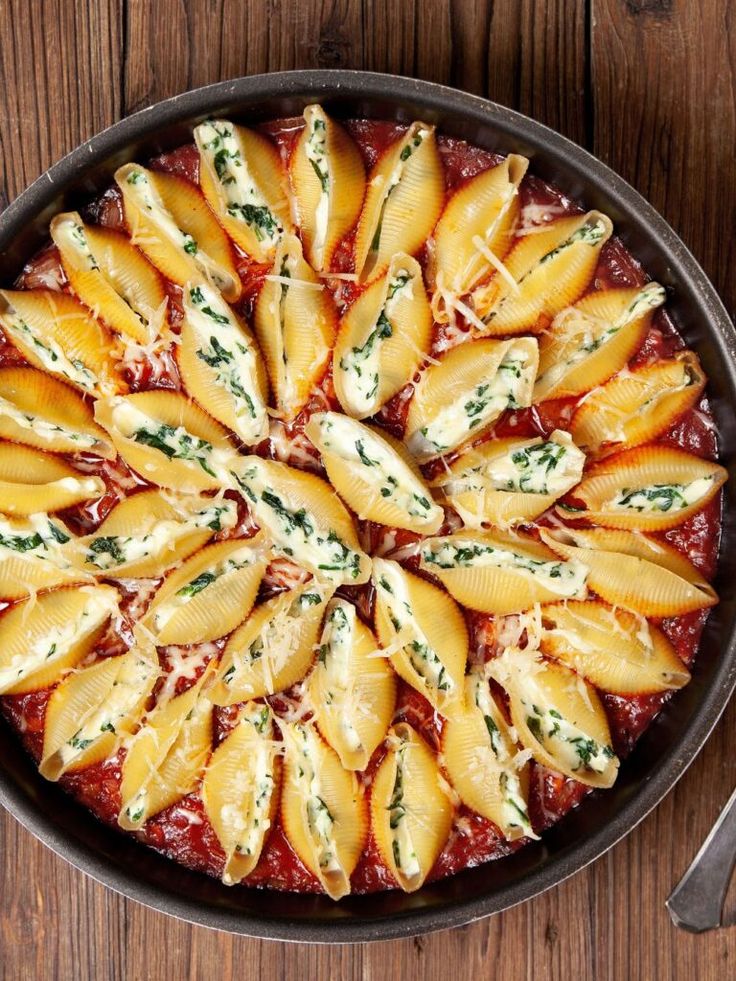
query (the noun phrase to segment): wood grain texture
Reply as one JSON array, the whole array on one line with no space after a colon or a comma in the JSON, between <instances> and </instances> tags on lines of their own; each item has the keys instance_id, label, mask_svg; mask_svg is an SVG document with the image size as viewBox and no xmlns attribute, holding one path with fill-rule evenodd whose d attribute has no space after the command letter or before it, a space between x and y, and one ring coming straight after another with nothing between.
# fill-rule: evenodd
<instances>
[{"instance_id":1,"label":"wood grain texture","mask_svg":"<svg viewBox=\"0 0 736 981\"><path fill-rule=\"evenodd\" d=\"M736 307L734 261L736 11L728 0L405 0L165 0L0 0L0 205L80 141L124 115L184 89L236 75L298 67L367 68L445 81L523 110L594 150L643 192L675 226L718 285L731 311ZM736 932L731 929L696 938L673 929L662 904L736 783L736 707L731 706L697 762L659 808L621 844L584 872L524 906L462 929L401 942L333 949L265 943L227 936L172 920L123 899L71 869L4 814L0 824L0 976L14 981L201 978L320 979L445 979L448 975L500 979L723 979L736 976Z\"/></svg>"}]
</instances>

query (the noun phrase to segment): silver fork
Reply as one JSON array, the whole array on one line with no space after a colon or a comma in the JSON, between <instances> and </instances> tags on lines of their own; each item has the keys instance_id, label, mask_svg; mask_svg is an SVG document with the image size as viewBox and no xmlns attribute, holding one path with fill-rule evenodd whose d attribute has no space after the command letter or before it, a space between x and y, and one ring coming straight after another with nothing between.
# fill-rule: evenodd
<instances>
[{"instance_id":1,"label":"silver fork","mask_svg":"<svg viewBox=\"0 0 736 981\"><path fill-rule=\"evenodd\" d=\"M704 842L689 868L667 900L666 905L673 923L678 927L698 934L721 926L722 910L736 859L736 794L735 790Z\"/></svg>"}]
</instances>

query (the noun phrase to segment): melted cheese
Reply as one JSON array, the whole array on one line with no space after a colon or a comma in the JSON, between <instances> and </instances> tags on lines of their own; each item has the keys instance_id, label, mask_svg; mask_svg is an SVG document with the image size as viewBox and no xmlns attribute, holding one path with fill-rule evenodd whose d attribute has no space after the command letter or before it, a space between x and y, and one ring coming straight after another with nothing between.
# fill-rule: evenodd
<instances>
[{"instance_id":1,"label":"melted cheese","mask_svg":"<svg viewBox=\"0 0 736 981\"><path fill-rule=\"evenodd\" d=\"M648 485L640 488L633 488L626 487L619 490L614 497L604 504L604 507L622 511L633 510L642 513L655 513L676 512L687 508L696 503L707 494L712 486L715 476L711 475L684 484L680 483Z\"/></svg>"}]
</instances>

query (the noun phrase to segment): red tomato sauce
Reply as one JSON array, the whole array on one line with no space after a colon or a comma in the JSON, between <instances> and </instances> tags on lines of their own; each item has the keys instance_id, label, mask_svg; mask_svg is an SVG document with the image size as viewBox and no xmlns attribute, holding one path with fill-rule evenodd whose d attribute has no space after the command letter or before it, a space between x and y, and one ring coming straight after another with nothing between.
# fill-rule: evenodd
<instances>
[{"instance_id":1,"label":"red tomato sauce","mask_svg":"<svg viewBox=\"0 0 736 981\"><path fill-rule=\"evenodd\" d=\"M151 819L137 835L141 841L190 868L220 877L225 857L196 791ZM450 837L430 874L430 881L514 852L527 841L507 842L493 823L460 805ZM293 891L320 892L319 883L295 855L277 816L258 865L245 884ZM61 778L61 785L104 822L115 827L120 803L122 749L113 758ZM591 789L533 762L531 766L529 810L535 832L542 832L579 803ZM707 578L714 575L719 545L721 507L720 494L703 511L661 536L686 554ZM624 758L668 699L670 693L625 697L602 693L616 752ZM94 531L119 499L148 485L119 461L85 468L103 477L107 493L98 501L71 509L61 515L78 534ZM35 761L41 758L45 711L52 690L0 698L0 707ZM504 415L494 428L495 436L548 435L554 428L567 426L577 400L563 399ZM717 457L717 437L706 396L660 439L711 460ZM473 176L499 162L503 158L454 138L438 137L448 195ZM645 284L647 274L615 236L603 248L591 288ZM422 695L400 680L395 719L410 722L435 750L441 745L442 720ZM357 120L346 123L369 169L389 144L403 133L404 127L391 122ZM69 290L56 249L51 243L39 251L19 275L17 287ZM630 364L634 367L669 355L685 345L665 310L656 312L651 329ZM371 834L351 880L353 893L363 893L397 887ZM521 184L521 206L542 205L550 217L578 214L583 210L578 203L531 174ZM708 613L703 611L659 622L685 664L693 662ZM141 362L126 375L132 390L181 387L175 361L166 355L154 363ZM83 210L84 220L124 231L121 193L113 186ZM484 661L496 654L493 618L465 610L471 645L471 660ZM237 266L245 289L237 310L248 319L269 268L255 263L235 248ZM149 160L149 166L197 182L199 162L193 143ZM407 386L377 416L382 426L399 437L403 435L411 387ZM301 119L274 121L259 128L276 143L286 162L301 128ZM290 439L302 431L312 412L337 405L329 371L320 390L286 432ZM410 533L359 522L364 545L374 551L389 532L397 549L420 538ZM373 589L368 586L340 588L367 621L372 617ZM341 312L361 291L355 283L326 279ZM333 271L351 271L354 230L337 248ZM222 740L233 723L233 708L215 710L215 743ZM172 307L171 325L176 331L181 315L179 287L166 283ZM0 340L0 365L25 363L18 351ZM276 564L269 569L261 597L282 588ZM379 748L362 778L367 789L385 751ZM107 640L100 654L119 653L120 637ZM194 677L177 680L175 691L183 691L204 669L204 660ZM435 350L442 348L446 328L435 323ZM288 703L289 693L268 698L276 710ZM278 455L269 439L256 449L264 455ZM243 514L238 534L252 534L254 529ZM319 455L314 451L306 467L320 471ZM425 269L430 259L425 248L418 257ZM162 653L162 670L170 670L168 658Z\"/></svg>"}]
</instances>

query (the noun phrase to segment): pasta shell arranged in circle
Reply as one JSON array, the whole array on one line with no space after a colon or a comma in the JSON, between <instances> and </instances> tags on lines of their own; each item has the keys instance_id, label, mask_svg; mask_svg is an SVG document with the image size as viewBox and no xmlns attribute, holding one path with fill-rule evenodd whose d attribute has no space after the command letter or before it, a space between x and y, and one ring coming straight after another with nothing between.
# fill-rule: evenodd
<instances>
[{"instance_id":1,"label":"pasta shell arranged in circle","mask_svg":"<svg viewBox=\"0 0 736 981\"><path fill-rule=\"evenodd\" d=\"M373 582L376 593L375 621L378 638L397 674L418 691L443 715L448 706L464 696L464 676L468 653L468 633L462 613L449 595L435 585L405 570L395 561L373 558Z\"/></svg>"},{"instance_id":2,"label":"pasta shell arranged in circle","mask_svg":"<svg viewBox=\"0 0 736 981\"><path fill-rule=\"evenodd\" d=\"M576 506L559 505L560 513L608 527L648 531L661 531L677 526L705 507L727 480L727 471L715 463L672 447L649 445L628 450L607 458L592 467L572 495Z\"/></svg>"},{"instance_id":3,"label":"pasta shell arranged in circle","mask_svg":"<svg viewBox=\"0 0 736 981\"><path fill-rule=\"evenodd\" d=\"M127 497L115 506L95 532L74 540L67 549L70 559L82 570L108 578L152 578L160 576L171 566L181 561L205 544L216 532L233 527L237 522L237 507L234 502L203 497L167 495L157 490L146 490Z\"/></svg>"},{"instance_id":4,"label":"pasta shell arranged in circle","mask_svg":"<svg viewBox=\"0 0 736 981\"><path fill-rule=\"evenodd\" d=\"M363 201L365 185L365 174L362 159L357 146L342 126L329 117L319 105L309 105L303 110L305 123L289 159L289 171L298 220L308 260L315 270L329 271L333 254L338 244L358 219Z\"/></svg>"},{"instance_id":5,"label":"pasta shell arranged in circle","mask_svg":"<svg viewBox=\"0 0 736 981\"><path fill-rule=\"evenodd\" d=\"M110 396L125 389L112 354L115 346L109 333L78 300L70 295L49 290L0 290L0 324L7 338L31 365L65 381L84 392L98 396Z\"/></svg>"},{"instance_id":6,"label":"pasta shell arranged in circle","mask_svg":"<svg viewBox=\"0 0 736 981\"><path fill-rule=\"evenodd\" d=\"M167 297L160 274L130 242L126 236L112 229L86 225L76 211L58 214L50 224L51 237L58 249L65 274L75 295L114 332L141 345L149 344L159 335L166 321Z\"/></svg>"},{"instance_id":7,"label":"pasta shell arranged in circle","mask_svg":"<svg viewBox=\"0 0 736 981\"><path fill-rule=\"evenodd\" d=\"M210 661L199 679L184 692L156 704L134 736L128 740L122 770L118 824L125 830L138 830L150 819L194 790L202 775L211 750L213 730L213 705L207 696L215 672L215 661Z\"/></svg>"},{"instance_id":8,"label":"pasta shell arranged in circle","mask_svg":"<svg viewBox=\"0 0 736 981\"><path fill-rule=\"evenodd\" d=\"M482 334L495 336L533 332L538 333L546 329L554 316L577 300L586 290L593 277L602 247L611 236L613 227L609 218L600 212L592 211L584 215L562 218L550 223L544 231L520 237L505 259L502 267L487 284L477 288L473 295L474 306L477 314L486 326Z\"/></svg>"},{"instance_id":9,"label":"pasta shell arranged in circle","mask_svg":"<svg viewBox=\"0 0 736 981\"><path fill-rule=\"evenodd\" d=\"M102 659L90 666L69 674L53 691L46 710L42 757L39 768L45 779L58 780L64 773L79 770L112 756L123 739L131 734L138 722L160 672L155 650L146 648L132 648L122 655Z\"/></svg>"},{"instance_id":10,"label":"pasta shell arranged in circle","mask_svg":"<svg viewBox=\"0 0 736 981\"><path fill-rule=\"evenodd\" d=\"M541 539L559 555L570 562L583 563L589 569L588 586L610 605L624 607L647 617L670 617L713 606L719 601L716 592L681 552L662 541L639 533L594 528L590 529L540 530Z\"/></svg>"},{"instance_id":11,"label":"pasta shell arranged in circle","mask_svg":"<svg viewBox=\"0 0 736 981\"><path fill-rule=\"evenodd\" d=\"M0 511L7 514L28 516L41 512L55 512L103 495L106 486L100 478L83 474L59 458L36 449L0 440Z\"/></svg>"},{"instance_id":12,"label":"pasta shell arranged in circle","mask_svg":"<svg viewBox=\"0 0 736 981\"><path fill-rule=\"evenodd\" d=\"M610 787L616 779L619 763L611 745L611 736L605 712L595 689L563 665L541 659L536 652L508 647L501 656L488 663L489 674L504 690L508 696L511 721L523 746L531 751L536 760L552 770L592 787Z\"/></svg>"},{"instance_id":13,"label":"pasta shell arranged in circle","mask_svg":"<svg viewBox=\"0 0 736 981\"><path fill-rule=\"evenodd\" d=\"M442 211L445 195L444 176L433 126L420 122L413 122L401 137L388 147L380 157L369 175L365 199L355 238L355 270L361 282L368 281L384 273L392 257L401 251L413 255L420 249L433 230Z\"/></svg>"},{"instance_id":14,"label":"pasta shell arranged in circle","mask_svg":"<svg viewBox=\"0 0 736 981\"><path fill-rule=\"evenodd\" d=\"M213 752L205 771L202 784L202 798L207 816L225 853L222 881L227 885L237 884L254 870L259 860L267 837L275 822L278 811L281 767L273 731L273 716L269 705L249 701L240 710L236 724Z\"/></svg>"},{"instance_id":15,"label":"pasta shell arranged in circle","mask_svg":"<svg viewBox=\"0 0 736 981\"><path fill-rule=\"evenodd\" d=\"M277 408L284 418L289 420L295 417L306 403L314 387L322 378L328 365L336 334L338 314L333 299L303 257L301 243L295 235L284 235L279 244L271 274L267 277L255 303L254 328L266 365Z\"/></svg>"},{"instance_id":16,"label":"pasta shell arranged in circle","mask_svg":"<svg viewBox=\"0 0 736 981\"><path fill-rule=\"evenodd\" d=\"M568 561L561 561L555 552L532 537L494 530L487 532L461 531L448 536L424 539L420 547L420 568L438 578L455 600L465 606L488 614L505 615L524 611L539 603L553 602L561 598L585 598L588 569L585 558L571 555Z\"/></svg>"},{"instance_id":17,"label":"pasta shell arranged in circle","mask_svg":"<svg viewBox=\"0 0 736 981\"><path fill-rule=\"evenodd\" d=\"M20 694L48 687L73 668L89 653L100 638L110 618L118 609L119 593L108 585L83 585L53 590L18 602L5 611L0 618L0 693Z\"/></svg>"},{"instance_id":18,"label":"pasta shell arranged in circle","mask_svg":"<svg viewBox=\"0 0 736 981\"><path fill-rule=\"evenodd\" d=\"M202 191L210 207L230 237L246 254L259 263L271 262L277 245L285 230L291 231L288 198L285 189L285 175L277 149L267 138L258 133L222 119L211 119L194 128L194 137L199 153L199 180Z\"/></svg>"},{"instance_id":19,"label":"pasta shell arranged in circle","mask_svg":"<svg viewBox=\"0 0 736 981\"><path fill-rule=\"evenodd\" d=\"M498 164L465 181L450 198L437 225L434 235L435 247L436 314L439 322L447 322L452 311L452 298L465 296L495 273L514 241L514 234L520 213L519 186L530 162L522 156L510 154Z\"/></svg>"},{"instance_id":20,"label":"pasta shell arranged in circle","mask_svg":"<svg viewBox=\"0 0 736 981\"><path fill-rule=\"evenodd\" d=\"M456 704L446 718L442 732L442 751L445 768L453 786L466 806L497 825L507 840L513 841L523 837L537 838L530 821L528 806L528 771L529 751L522 752L512 737L506 720L490 689L488 679L482 669L474 668L465 679L465 700Z\"/></svg>"},{"instance_id":21,"label":"pasta shell arranged in circle","mask_svg":"<svg viewBox=\"0 0 736 981\"><path fill-rule=\"evenodd\" d=\"M224 482L228 487L230 470L240 458L229 440L226 430L182 393L163 390L148 390L124 397L120 396L107 400L98 400L95 406L95 419L108 433L118 453L131 468L147 481L175 491L190 491L218 490Z\"/></svg>"},{"instance_id":22,"label":"pasta shell arranged in circle","mask_svg":"<svg viewBox=\"0 0 736 981\"><path fill-rule=\"evenodd\" d=\"M623 369L639 348L651 324L654 312L666 301L665 288L654 282L642 287L620 288L592 291L573 306L564 308L556 315L549 331L541 335L539 341L540 363L534 390L535 403L556 398L577 396L594 389Z\"/></svg>"},{"instance_id":23,"label":"pasta shell arranged in circle","mask_svg":"<svg viewBox=\"0 0 736 981\"><path fill-rule=\"evenodd\" d=\"M285 690L303 679L312 665L326 605L334 590L312 581L276 595L260 604L231 636L224 649L216 681L210 696L216 705L230 705Z\"/></svg>"},{"instance_id":24,"label":"pasta shell arranged in circle","mask_svg":"<svg viewBox=\"0 0 736 981\"><path fill-rule=\"evenodd\" d=\"M221 291L228 301L233 302L240 297L242 286L234 261L230 243L198 188L187 180L174 174L151 171L135 163L122 165L115 173L114 178L123 196L125 222L132 242L164 276L176 284L184 286L187 282L205 280Z\"/></svg>"},{"instance_id":25,"label":"pasta shell arranged in circle","mask_svg":"<svg viewBox=\"0 0 736 981\"><path fill-rule=\"evenodd\" d=\"M349 308L342 319L333 354L333 376L336 394L344 411L349 415L361 419L374 414L412 379L430 349L432 337L432 312L423 281L421 268L415 259L402 252L393 256L384 275L373 281Z\"/></svg>"},{"instance_id":26,"label":"pasta shell arranged in circle","mask_svg":"<svg viewBox=\"0 0 736 981\"><path fill-rule=\"evenodd\" d=\"M576 486L582 478L585 456L575 445L567 432L555 429L547 439L540 437L525 439L506 438L490 440L474 447L462 454L430 483L439 489L446 500L461 516L466 527L476 529L484 523L504 527L531 522L549 508L559 498Z\"/></svg>"},{"instance_id":27,"label":"pasta shell arranged in circle","mask_svg":"<svg viewBox=\"0 0 736 981\"><path fill-rule=\"evenodd\" d=\"M336 752L343 767L349 770L364 771L375 750L384 738L394 712L396 697L396 684L394 672L379 650L377 641L371 630L362 622L352 604L341 598L334 598L329 602L317 651L317 659L309 679L309 694L316 723L324 739Z\"/></svg>"},{"instance_id":28,"label":"pasta shell arranged in circle","mask_svg":"<svg viewBox=\"0 0 736 981\"><path fill-rule=\"evenodd\" d=\"M422 372L409 407L405 440L409 450L418 460L423 462L453 451L468 441L480 437L506 409L530 406L538 359L537 341L533 337L506 340L482 340L465 343L451 349L436 363L432 364Z\"/></svg>"},{"instance_id":29,"label":"pasta shell arranged in circle","mask_svg":"<svg viewBox=\"0 0 736 981\"><path fill-rule=\"evenodd\" d=\"M382 858L401 889L413 893L422 886L438 857L450 832L453 816L453 806L443 781L435 755L411 726L404 722L391 728L387 742L388 750L379 767L372 783L370 805L372 831Z\"/></svg>"},{"instance_id":30,"label":"pasta shell arranged in circle","mask_svg":"<svg viewBox=\"0 0 736 981\"><path fill-rule=\"evenodd\" d=\"M431 534L439 529L444 519L443 509L434 502L420 471L402 444L385 433L337 412L325 412L312 415L305 429L306 434L318 449L332 486L359 518L420 533Z\"/></svg>"},{"instance_id":31,"label":"pasta shell arranged in circle","mask_svg":"<svg viewBox=\"0 0 736 981\"><path fill-rule=\"evenodd\" d=\"M0 437L52 452L65 453L91 453L106 459L114 458L116 454L105 431L94 422L92 409L77 391L45 372L26 366L0 367Z\"/></svg>"},{"instance_id":32,"label":"pasta shell arranged in circle","mask_svg":"<svg viewBox=\"0 0 736 981\"><path fill-rule=\"evenodd\" d=\"M251 539L230 539L205 546L170 573L155 595L143 621L155 638L157 645L188 645L212 641L229 633L248 616L253 606L268 560L269 548L261 535Z\"/></svg>"},{"instance_id":33,"label":"pasta shell arranged in circle","mask_svg":"<svg viewBox=\"0 0 736 981\"><path fill-rule=\"evenodd\" d=\"M343 768L336 753L324 743L314 726L297 723L281 723L286 751L281 815L285 832L290 844L307 869L317 878L325 891L333 899L338 900L350 892L350 878L362 853L368 833L368 814L363 794L355 774Z\"/></svg>"},{"instance_id":34,"label":"pasta shell arranged in circle","mask_svg":"<svg viewBox=\"0 0 736 981\"><path fill-rule=\"evenodd\" d=\"M57 518L51 519L47 513L38 513L28 516L13 518L0 514L0 600L9 601L30 597L38 591L60 586L91 581L91 577L73 566L70 561L65 546L73 539L70 530Z\"/></svg>"},{"instance_id":35,"label":"pasta shell arranged in circle","mask_svg":"<svg viewBox=\"0 0 736 981\"><path fill-rule=\"evenodd\" d=\"M602 690L625 696L682 688L690 679L690 673L663 632L644 618L623 609L613 609L601 601L572 601L546 606L542 610L543 631L540 645L543 652L568 666Z\"/></svg>"},{"instance_id":36,"label":"pasta shell arranged in circle","mask_svg":"<svg viewBox=\"0 0 736 981\"><path fill-rule=\"evenodd\" d=\"M277 552L309 570L318 578L338 585L342 583L359 584L366 582L370 575L370 558L361 548L352 518L328 484L317 476L278 462L270 461L257 456L240 457L234 477L255 520L269 535Z\"/></svg>"},{"instance_id":37,"label":"pasta shell arranged in circle","mask_svg":"<svg viewBox=\"0 0 736 981\"><path fill-rule=\"evenodd\" d=\"M177 363L184 383L191 396L216 420L233 431L247 445L258 443L268 436L267 379L262 357L255 339L247 326L225 302L218 290L204 283L196 284L189 283L183 288L182 299L184 314L181 331L181 340L177 348Z\"/></svg>"},{"instance_id":38,"label":"pasta shell arranged in circle","mask_svg":"<svg viewBox=\"0 0 736 981\"><path fill-rule=\"evenodd\" d=\"M578 406L573 416L570 429L574 441L588 453L602 455L649 442L666 431L675 421L696 404L705 386L705 378L696 355L690 349L678 353L672 359L658 361L650 365L620 372L604 385L593 391Z\"/></svg>"}]
</instances>

